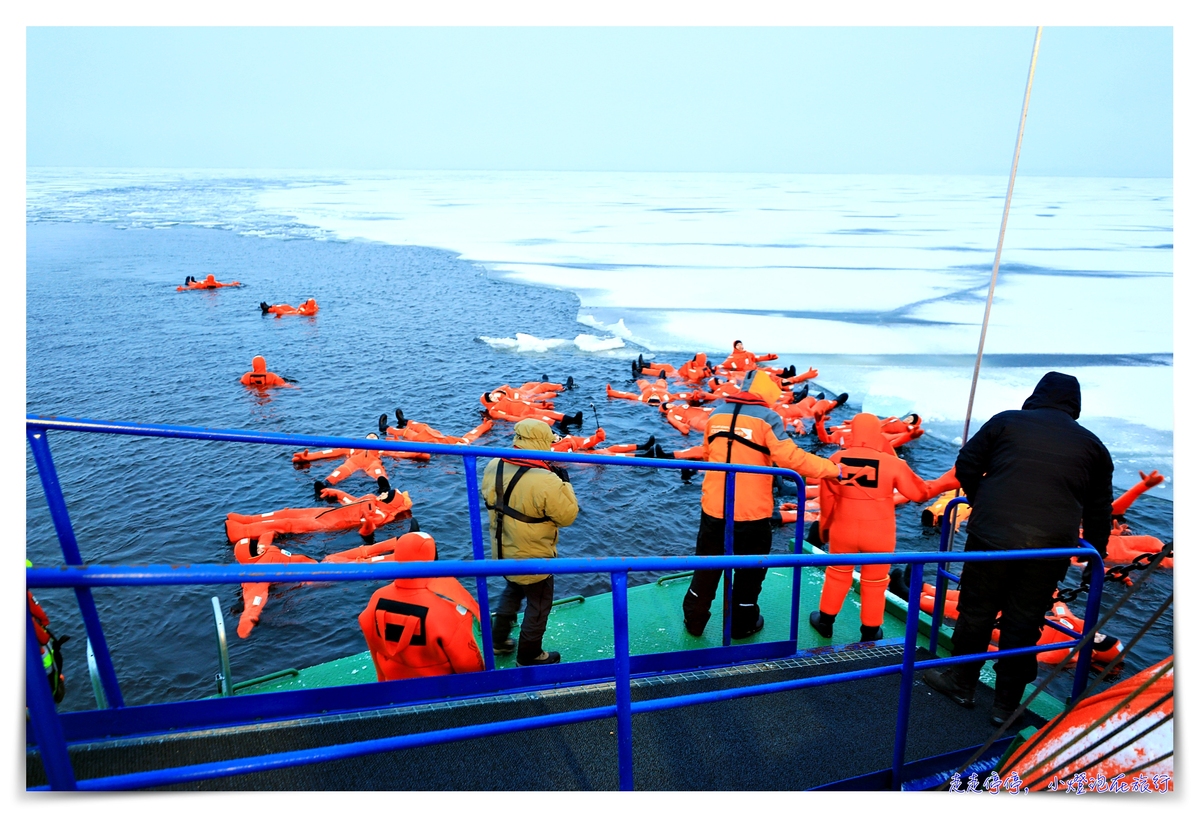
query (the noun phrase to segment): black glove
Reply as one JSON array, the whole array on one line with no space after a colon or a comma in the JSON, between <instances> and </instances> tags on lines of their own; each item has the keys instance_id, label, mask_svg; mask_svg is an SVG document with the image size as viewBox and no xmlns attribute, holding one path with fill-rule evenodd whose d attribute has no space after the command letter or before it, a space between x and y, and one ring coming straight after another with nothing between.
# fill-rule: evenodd
<instances>
[{"instance_id":1,"label":"black glove","mask_svg":"<svg viewBox=\"0 0 1200 818\"><path fill-rule=\"evenodd\" d=\"M570 479L566 468L562 466L550 465L549 468L557 477L565 483L570 483Z\"/></svg>"}]
</instances>

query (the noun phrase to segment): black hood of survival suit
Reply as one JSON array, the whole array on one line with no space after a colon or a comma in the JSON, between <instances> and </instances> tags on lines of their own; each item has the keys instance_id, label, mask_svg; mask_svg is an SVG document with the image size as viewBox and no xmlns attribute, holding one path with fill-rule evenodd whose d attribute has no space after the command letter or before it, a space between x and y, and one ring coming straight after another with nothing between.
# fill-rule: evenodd
<instances>
[{"instance_id":1,"label":"black hood of survival suit","mask_svg":"<svg viewBox=\"0 0 1200 818\"><path fill-rule=\"evenodd\" d=\"M1079 382L1074 376L1052 371L1043 376L1028 399L1022 405L1022 410L1049 408L1059 409L1067 413L1072 419L1077 420L1080 414L1081 404L1081 394Z\"/></svg>"}]
</instances>

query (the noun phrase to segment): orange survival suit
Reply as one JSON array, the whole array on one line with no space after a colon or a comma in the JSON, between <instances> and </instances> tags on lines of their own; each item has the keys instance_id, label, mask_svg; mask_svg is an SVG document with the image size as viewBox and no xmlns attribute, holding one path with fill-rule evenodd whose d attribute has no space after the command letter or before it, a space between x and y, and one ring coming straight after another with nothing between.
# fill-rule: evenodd
<instances>
[{"instance_id":1,"label":"orange survival suit","mask_svg":"<svg viewBox=\"0 0 1200 818\"><path fill-rule=\"evenodd\" d=\"M526 418L533 418L541 420L551 425L563 418L563 414L548 408L540 408L528 402L513 399L499 389L482 395L480 400L491 418L516 422Z\"/></svg>"},{"instance_id":2,"label":"orange survival suit","mask_svg":"<svg viewBox=\"0 0 1200 818\"><path fill-rule=\"evenodd\" d=\"M259 388L265 388L287 386L285 379L274 373L267 371L265 358L260 355L252 358L252 370L242 375L239 381L244 385Z\"/></svg>"},{"instance_id":3,"label":"orange survival suit","mask_svg":"<svg viewBox=\"0 0 1200 818\"><path fill-rule=\"evenodd\" d=\"M253 565L307 563L317 563L314 559L282 549L272 544L274 533L267 530L256 541L249 538L242 538L235 543L234 554L237 561L242 564ZM239 621L237 631L240 638L247 638L259 620L268 598L271 583L267 582L242 583L242 591L244 608Z\"/></svg>"},{"instance_id":4,"label":"orange survival suit","mask_svg":"<svg viewBox=\"0 0 1200 818\"><path fill-rule=\"evenodd\" d=\"M733 351L719 367L726 370L746 373L756 369L758 363L777 359L778 355L773 353L758 355L744 349L742 342L739 340L734 342Z\"/></svg>"},{"instance_id":5,"label":"orange survival suit","mask_svg":"<svg viewBox=\"0 0 1200 818\"><path fill-rule=\"evenodd\" d=\"M476 601L455 578L430 578L399 579L376 591L358 619L380 681L480 671L486 666L474 635L474 625L480 615ZM411 532L397 539L393 559L398 562L433 562L436 558L436 544L431 536L423 532Z\"/></svg>"},{"instance_id":6,"label":"orange survival suit","mask_svg":"<svg viewBox=\"0 0 1200 818\"><path fill-rule=\"evenodd\" d=\"M822 480L820 487L820 528L822 541L828 543L830 553L887 553L895 550L895 532L894 489L913 501L922 502L931 496L928 484L914 473L904 461L895 456L880 429L880 420L874 414L860 413L851 420L847 446L829 457L842 468L842 477ZM885 592L888 586L890 565L863 565L860 577L861 617L864 639L879 639L884 615ZM812 614L830 629L852 584L852 565L827 566L818 612Z\"/></svg>"},{"instance_id":7,"label":"orange survival suit","mask_svg":"<svg viewBox=\"0 0 1200 818\"><path fill-rule=\"evenodd\" d=\"M214 274L210 274L202 281L197 281L193 278L189 276L185 281L185 285L177 287L177 291L211 289L234 286L242 286L236 281L228 283L216 282Z\"/></svg>"},{"instance_id":8,"label":"orange survival suit","mask_svg":"<svg viewBox=\"0 0 1200 818\"><path fill-rule=\"evenodd\" d=\"M357 498L336 489L328 488L322 490L321 497L336 499L342 504L331 508L290 508L254 515L228 514L225 525L228 539L232 544L245 537L257 538L269 531L278 534L287 534L350 529L357 527L360 536L369 537L379 527L393 521L412 508L412 502L407 492L398 492L390 488L386 478L379 478L380 491L378 495L368 494Z\"/></svg>"}]
</instances>

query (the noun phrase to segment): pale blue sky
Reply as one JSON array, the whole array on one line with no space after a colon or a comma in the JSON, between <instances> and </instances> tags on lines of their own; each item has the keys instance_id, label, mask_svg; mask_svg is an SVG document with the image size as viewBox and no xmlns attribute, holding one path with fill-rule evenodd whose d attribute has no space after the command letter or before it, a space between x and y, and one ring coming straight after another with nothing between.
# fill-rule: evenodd
<instances>
[{"instance_id":1,"label":"pale blue sky","mask_svg":"<svg viewBox=\"0 0 1200 818\"><path fill-rule=\"evenodd\" d=\"M1008 173L1035 29L1027 28L29 28L27 35L27 163L31 166L758 171L838 173ZM1172 30L1168 28L1045 28L1021 160L1022 175L1168 176L1172 174Z\"/></svg>"}]
</instances>

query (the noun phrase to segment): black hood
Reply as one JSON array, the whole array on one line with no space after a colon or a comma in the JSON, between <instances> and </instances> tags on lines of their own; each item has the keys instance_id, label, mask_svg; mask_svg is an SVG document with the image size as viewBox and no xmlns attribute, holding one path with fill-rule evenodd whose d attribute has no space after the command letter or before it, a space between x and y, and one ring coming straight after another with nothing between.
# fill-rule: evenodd
<instances>
[{"instance_id":1,"label":"black hood","mask_svg":"<svg viewBox=\"0 0 1200 818\"><path fill-rule=\"evenodd\" d=\"M1048 372L1039 382L1030 396L1022 406L1023 410L1046 408L1054 408L1067 412L1072 419L1079 419L1081 404L1081 394L1078 380L1073 376L1057 372Z\"/></svg>"}]
</instances>

